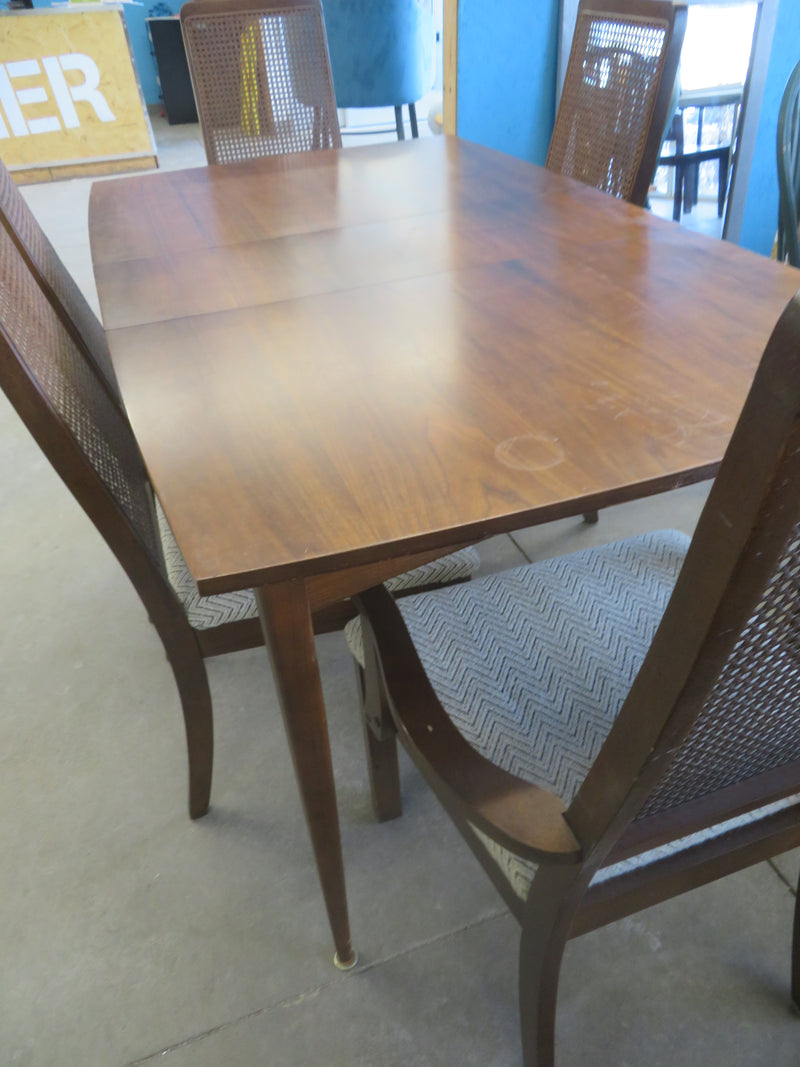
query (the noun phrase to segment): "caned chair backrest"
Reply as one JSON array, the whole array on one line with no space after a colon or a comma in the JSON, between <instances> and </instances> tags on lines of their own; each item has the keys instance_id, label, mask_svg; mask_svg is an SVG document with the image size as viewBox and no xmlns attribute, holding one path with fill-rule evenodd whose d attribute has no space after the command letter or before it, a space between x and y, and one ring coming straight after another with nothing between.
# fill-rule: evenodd
<instances>
[{"instance_id":1,"label":"caned chair backrest","mask_svg":"<svg viewBox=\"0 0 800 1067\"><path fill-rule=\"evenodd\" d=\"M342 146L324 24L320 0L192 0L181 8L180 17L193 88L209 163L230 163L259 157Z\"/></svg>"},{"instance_id":2,"label":"caned chair backrest","mask_svg":"<svg viewBox=\"0 0 800 1067\"><path fill-rule=\"evenodd\" d=\"M644 205L657 163L663 133L667 125L687 16L686 4L662 0L581 0L559 108L546 162L548 168L635 204Z\"/></svg>"},{"instance_id":3,"label":"caned chair backrest","mask_svg":"<svg viewBox=\"0 0 800 1067\"><path fill-rule=\"evenodd\" d=\"M777 156L779 187L779 214L777 259L788 260L794 267L800 267L800 239L798 235L800 212L800 62L791 74L784 92L779 113L777 140Z\"/></svg>"},{"instance_id":4,"label":"caned chair backrest","mask_svg":"<svg viewBox=\"0 0 800 1067\"><path fill-rule=\"evenodd\" d=\"M605 744L565 816L587 851L617 839L613 857L641 851L779 800L800 790L800 293L782 315L769 342L722 465L701 516L684 565L656 636Z\"/></svg>"},{"instance_id":5,"label":"caned chair backrest","mask_svg":"<svg viewBox=\"0 0 800 1067\"><path fill-rule=\"evenodd\" d=\"M5 228L0 228L0 385L59 475L90 517L130 577L157 626L189 625L167 579L156 519L152 487L126 414L102 373L97 351L88 356L38 283L22 253ZM60 271L55 269L53 276L58 284Z\"/></svg>"},{"instance_id":6,"label":"caned chair backrest","mask_svg":"<svg viewBox=\"0 0 800 1067\"><path fill-rule=\"evenodd\" d=\"M119 390L110 357L103 327L59 257L33 214L4 164L0 161L0 222L16 245L22 257L73 337L96 366L115 399L119 403Z\"/></svg>"}]
</instances>

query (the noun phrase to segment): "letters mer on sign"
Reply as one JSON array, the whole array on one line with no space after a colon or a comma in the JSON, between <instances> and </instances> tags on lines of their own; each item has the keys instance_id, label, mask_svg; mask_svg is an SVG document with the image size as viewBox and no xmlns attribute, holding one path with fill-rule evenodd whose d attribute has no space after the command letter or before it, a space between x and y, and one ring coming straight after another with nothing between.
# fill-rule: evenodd
<instances>
[{"instance_id":1,"label":"letters mer on sign","mask_svg":"<svg viewBox=\"0 0 800 1067\"><path fill-rule=\"evenodd\" d=\"M0 102L5 118L0 117L0 139L55 132L80 126L80 119L75 107L75 102L84 102L91 106L101 122L114 122L115 117L99 87L101 74L94 60L84 53L69 53L56 56L44 57L40 60L31 59L0 63ZM27 105L48 103L52 98L60 114L26 119L22 109ZM41 77L44 84L15 89L13 83L15 79ZM82 83L69 85L65 76L65 71L79 71L83 77Z\"/></svg>"}]
</instances>

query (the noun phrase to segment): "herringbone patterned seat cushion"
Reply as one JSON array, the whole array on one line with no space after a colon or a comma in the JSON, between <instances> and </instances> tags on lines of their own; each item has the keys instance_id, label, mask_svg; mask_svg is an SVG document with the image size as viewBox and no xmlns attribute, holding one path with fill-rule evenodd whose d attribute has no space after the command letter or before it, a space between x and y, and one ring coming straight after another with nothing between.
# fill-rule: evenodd
<instances>
[{"instance_id":1,"label":"herringbone patterned seat cushion","mask_svg":"<svg viewBox=\"0 0 800 1067\"><path fill-rule=\"evenodd\" d=\"M570 801L582 782L620 708L655 633L688 548L689 538L675 531L662 531L518 568L463 585L406 598L398 604L422 662L441 703L465 738L486 757L505 769Z\"/></svg>"},{"instance_id":2,"label":"herringbone patterned seat cushion","mask_svg":"<svg viewBox=\"0 0 800 1067\"><path fill-rule=\"evenodd\" d=\"M687 550L690 538L674 531L661 531L512 570L461 586L405 598L397 603L433 687L455 725L476 749L499 766L562 797L567 804L573 799L610 729L657 629ZM792 797L599 871L594 881L605 881L796 802ZM473 827L474 832L519 896L525 900L537 866L513 854Z\"/></svg>"},{"instance_id":3,"label":"herringbone patterned seat cushion","mask_svg":"<svg viewBox=\"0 0 800 1067\"><path fill-rule=\"evenodd\" d=\"M160 505L156 502L158 524L169 581L184 607L190 624L194 629L205 630L235 621L257 617L257 608L252 590L207 596L201 596ZM479 566L479 555L470 547L414 569L387 582L387 587L394 592L469 579Z\"/></svg>"}]
</instances>

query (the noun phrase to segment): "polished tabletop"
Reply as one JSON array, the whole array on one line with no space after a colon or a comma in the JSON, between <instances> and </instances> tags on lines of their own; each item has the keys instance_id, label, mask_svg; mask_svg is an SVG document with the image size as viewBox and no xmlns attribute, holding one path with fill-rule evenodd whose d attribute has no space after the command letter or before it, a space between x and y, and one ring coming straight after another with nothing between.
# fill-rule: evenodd
<instances>
[{"instance_id":1,"label":"polished tabletop","mask_svg":"<svg viewBox=\"0 0 800 1067\"><path fill-rule=\"evenodd\" d=\"M424 141L321 153L96 184L91 199L92 249L103 316L125 402L159 496L201 590L207 593L379 559L393 551L478 540L492 532L663 488L710 473L720 458L769 331L796 286L795 273L740 250L696 235L565 178L463 141L435 137Z\"/></svg>"},{"instance_id":2,"label":"polished tabletop","mask_svg":"<svg viewBox=\"0 0 800 1067\"><path fill-rule=\"evenodd\" d=\"M334 783L311 613L439 554L494 534L711 477L716 470L771 329L800 282L799 272L722 242L698 236L581 184L466 141L435 138L95 183L90 200L90 235L102 312L124 401L157 493L202 593L254 587L340 966L353 965Z\"/></svg>"}]
</instances>

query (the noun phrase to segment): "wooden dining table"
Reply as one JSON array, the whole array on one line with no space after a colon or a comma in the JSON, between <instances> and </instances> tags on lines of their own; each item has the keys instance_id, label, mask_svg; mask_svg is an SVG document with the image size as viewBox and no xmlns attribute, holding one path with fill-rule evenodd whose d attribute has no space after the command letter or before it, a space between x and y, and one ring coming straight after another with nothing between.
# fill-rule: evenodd
<instances>
[{"instance_id":1,"label":"wooden dining table","mask_svg":"<svg viewBox=\"0 0 800 1067\"><path fill-rule=\"evenodd\" d=\"M94 184L90 204L91 242L99 299L124 402L160 501L202 594L255 589L339 964L353 963L333 771L312 624L313 612L430 559L496 534L675 488L714 475L772 326L800 283L800 272L733 246L695 234L562 176L466 141L441 137L127 178Z\"/></svg>"}]
</instances>

